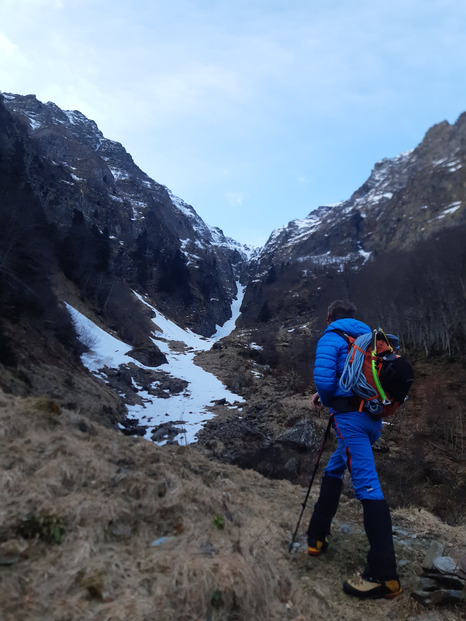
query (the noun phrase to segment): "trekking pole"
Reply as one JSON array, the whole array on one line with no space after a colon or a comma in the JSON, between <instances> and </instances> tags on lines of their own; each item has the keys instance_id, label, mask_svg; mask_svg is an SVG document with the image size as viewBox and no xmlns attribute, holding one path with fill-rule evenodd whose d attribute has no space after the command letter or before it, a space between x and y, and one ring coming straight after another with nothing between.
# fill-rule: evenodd
<instances>
[{"instance_id":1,"label":"trekking pole","mask_svg":"<svg viewBox=\"0 0 466 621\"><path fill-rule=\"evenodd\" d=\"M328 424L326 429L324 435L317 458L315 466L309 485L306 496L302 504L302 508L295 531L294 531L291 542L289 548L290 553L293 547L306 506L310 493L312 485L318 469L320 461L326 441L329 435L333 420L333 414L330 414Z\"/></svg>"}]
</instances>

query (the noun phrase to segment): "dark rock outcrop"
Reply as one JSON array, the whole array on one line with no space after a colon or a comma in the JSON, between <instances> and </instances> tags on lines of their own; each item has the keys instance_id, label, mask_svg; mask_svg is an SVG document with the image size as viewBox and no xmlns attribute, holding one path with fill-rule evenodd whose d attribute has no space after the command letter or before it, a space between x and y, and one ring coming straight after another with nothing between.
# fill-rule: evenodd
<instances>
[{"instance_id":1,"label":"dark rock outcrop","mask_svg":"<svg viewBox=\"0 0 466 621\"><path fill-rule=\"evenodd\" d=\"M231 302L237 293L237 282L241 277L246 252L241 245L225 237L219 229L207 226L190 206L171 194L167 188L148 177L136 164L121 144L105 138L95 123L77 111L63 111L52 103L43 104L32 95L24 96L4 94L4 104L27 136L38 160L37 164L28 166L28 180L43 208L48 221L54 223L66 245L67 275L76 280L84 243L75 244L79 233L83 237L85 228L90 231L91 239L87 246L100 247L101 252L87 268L91 275L95 274L98 262L121 281L157 300L158 308L175 320L204 335L210 335L231 316Z\"/></svg>"},{"instance_id":2,"label":"dark rock outcrop","mask_svg":"<svg viewBox=\"0 0 466 621\"><path fill-rule=\"evenodd\" d=\"M460 559L456 560L450 556L444 556L444 545L440 542L433 540L422 565L423 573L416 588L412 593L413 598L427 607L442 605L464 606L466 602L466 558L464 550L459 552Z\"/></svg>"}]
</instances>

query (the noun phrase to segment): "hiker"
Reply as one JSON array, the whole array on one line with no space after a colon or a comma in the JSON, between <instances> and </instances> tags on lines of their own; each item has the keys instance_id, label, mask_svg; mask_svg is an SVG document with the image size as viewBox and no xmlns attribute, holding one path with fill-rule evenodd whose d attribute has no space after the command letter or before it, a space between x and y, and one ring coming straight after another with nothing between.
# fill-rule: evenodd
<instances>
[{"instance_id":1,"label":"hiker","mask_svg":"<svg viewBox=\"0 0 466 621\"><path fill-rule=\"evenodd\" d=\"M338 384L348 352L348 344L336 330L341 330L355 338L372 331L368 326L355 318L357 309L349 300L336 300L329 305L327 319L328 326L317 344L314 372L314 379L317 391L311 398L313 407L318 411L324 406L329 407L338 444L327 465L322 480L320 492L308 529L308 555L319 556L327 550L331 524L337 509L342 488L342 478L346 468L350 472L356 498L362 502L364 517L364 527L370 546L365 569L361 575L344 581L343 588L346 593L364 599L393 598L401 593L393 544L390 512L378 479L371 445L381 436L382 420L358 409L361 399L351 392L343 392Z\"/></svg>"}]
</instances>

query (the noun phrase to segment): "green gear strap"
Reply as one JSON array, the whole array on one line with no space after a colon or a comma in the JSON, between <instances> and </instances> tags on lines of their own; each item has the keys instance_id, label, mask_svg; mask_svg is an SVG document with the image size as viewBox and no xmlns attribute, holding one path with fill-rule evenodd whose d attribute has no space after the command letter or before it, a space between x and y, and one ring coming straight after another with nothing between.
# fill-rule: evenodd
<instances>
[{"instance_id":1,"label":"green gear strap","mask_svg":"<svg viewBox=\"0 0 466 621\"><path fill-rule=\"evenodd\" d=\"M382 386L379 378L377 369L376 365L377 353L377 336L380 331L389 346L392 352L393 350L383 330L379 329L373 329L373 342L371 354L371 365L373 378L376 388L379 393L382 400L382 405L387 405L391 403L386 394Z\"/></svg>"}]
</instances>

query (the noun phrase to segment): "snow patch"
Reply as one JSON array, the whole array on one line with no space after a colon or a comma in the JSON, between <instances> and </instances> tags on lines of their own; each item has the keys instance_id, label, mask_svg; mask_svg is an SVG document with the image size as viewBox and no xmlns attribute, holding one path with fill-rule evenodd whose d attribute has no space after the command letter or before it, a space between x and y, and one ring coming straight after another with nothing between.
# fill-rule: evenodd
<instances>
[{"instance_id":1,"label":"snow patch","mask_svg":"<svg viewBox=\"0 0 466 621\"><path fill-rule=\"evenodd\" d=\"M115 167L109 166L109 168L115 180L115 181L119 181L128 179L131 177L130 176L127 172L122 170Z\"/></svg>"},{"instance_id":2,"label":"snow patch","mask_svg":"<svg viewBox=\"0 0 466 621\"><path fill-rule=\"evenodd\" d=\"M457 201L448 205L439 216L438 216L434 219L441 219L447 216L448 215L452 214L461 208L462 203L461 201Z\"/></svg>"},{"instance_id":3,"label":"snow patch","mask_svg":"<svg viewBox=\"0 0 466 621\"><path fill-rule=\"evenodd\" d=\"M32 130L36 130L40 128L41 126L40 122L39 122L32 117L33 116L27 116L29 123Z\"/></svg>"},{"instance_id":4,"label":"snow patch","mask_svg":"<svg viewBox=\"0 0 466 621\"><path fill-rule=\"evenodd\" d=\"M185 380L189 386L180 394L161 399L138 388L138 393L143 401L142 405L127 405L129 417L136 419L147 428L145 436L150 441L153 429L163 423L182 421L177 427L182 429L183 442L189 444L197 441L196 435L205 422L215 415L207 408L216 401L224 399L233 407L238 403L244 403L244 398L228 390L214 375L205 371L194 363L196 353L210 349L215 342L232 331L239 315L245 289L237 283L238 293L232 304L232 317L222 326L218 326L214 335L209 338L197 334L188 329L182 328L167 318L139 295L135 294L139 300L152 310L154 327L152 340L166 356L168 362L158 367L156 371L165 371L174 377ZM82 355L82 362L91 372L105 381L105 367L117 368L121 365L130 363L144 369L150 369L127 354L131 347L100 328L70 305L66 304L74 323L80 339L90 350ZM175 341L177 346L171 347Z\"/></svg>"},{"instance_id":5,"label":"snow patch","mask_svg":"<svg viewBox=\"0 0 466 621\"><path fill-rule=\"evenodd\" d=\"M461 160L457 158L452 158L450 155L433 162L433 166L447 168L449 172L455 172L462 168L462 164Z\"/></svg>"},{"instance_id":6,"label":"snow patch","mask_svg":"<svg viewBox=\"0 0 466 621\"><path fill-rule=\"evenodd\" d=\"M64 111L64 113L67 117L70 123L74 125L78 123L79 120L81 120L75 112L71 111L67 110L69 111Z\"/></svg>"},{"instance_id":7,"label":"snow patch","mask_svg":"<svg viewBox=\"0 0 466 621\"><path fill-rule=\"evenodd\" d=\"M359 249L359 254L363 257L364 261L365 264L369 259L371 255L371 252L365 251L363 249Z\"/></svg>"}]
</instances>

